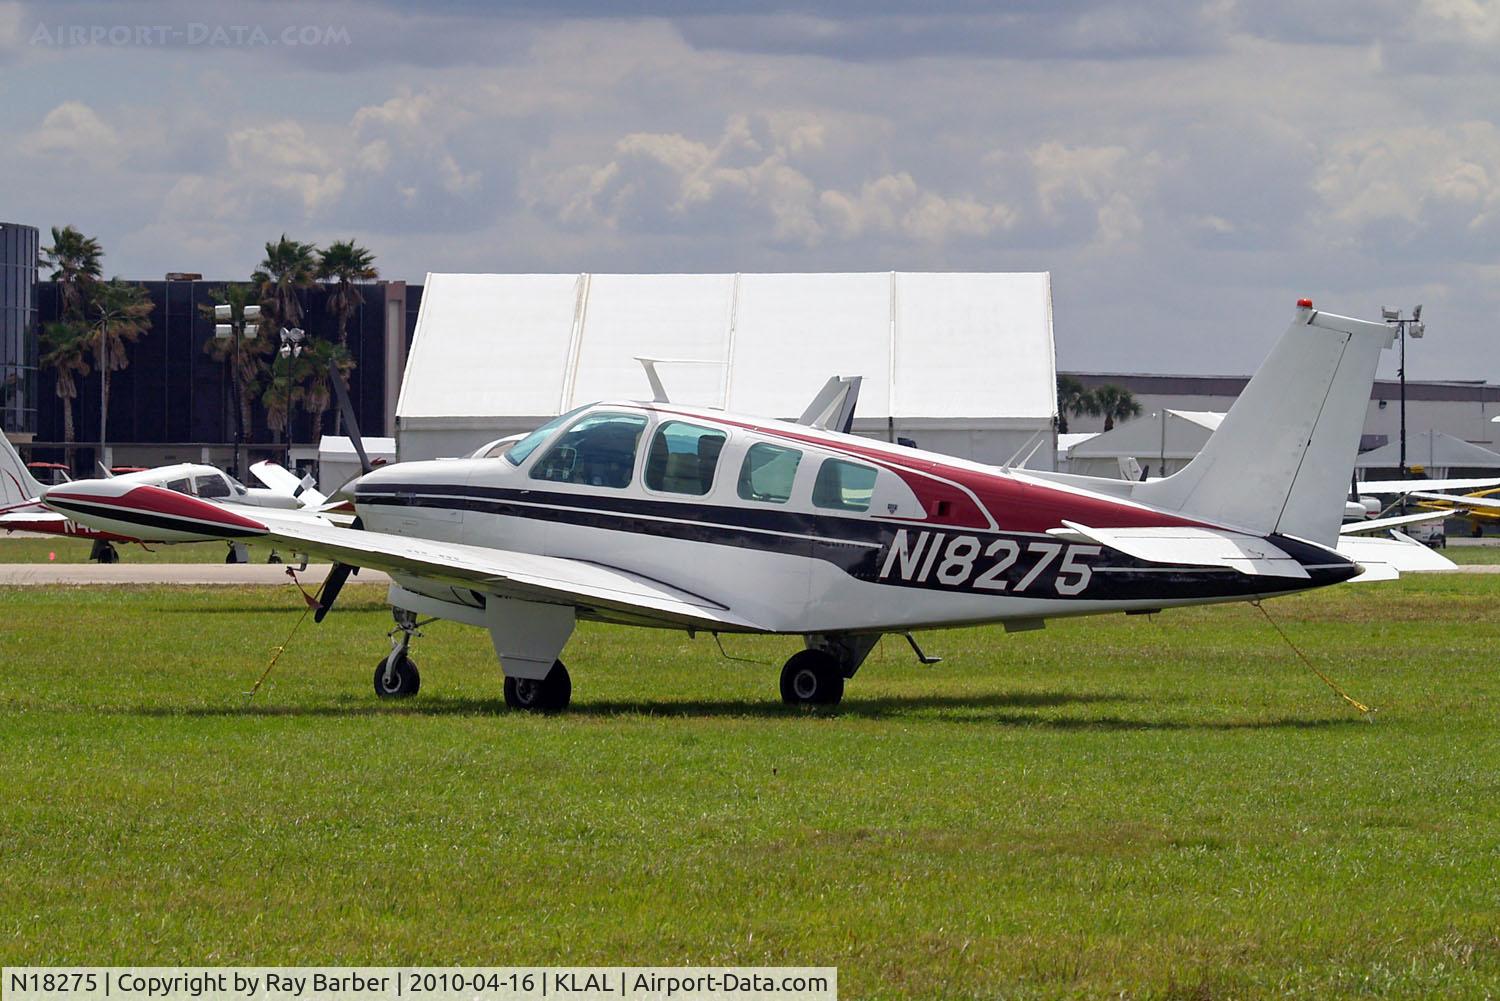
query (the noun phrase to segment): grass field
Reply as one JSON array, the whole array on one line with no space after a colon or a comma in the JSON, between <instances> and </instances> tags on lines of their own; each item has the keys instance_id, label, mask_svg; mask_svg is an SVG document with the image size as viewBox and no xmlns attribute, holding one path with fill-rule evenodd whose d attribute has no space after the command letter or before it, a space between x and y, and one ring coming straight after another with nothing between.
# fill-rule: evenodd
<instances>
[{"instance_id":1,"label":"grass field","mask_svg":"<svg viewBox=\"0 0 1500 1001\"><path fill-rule=\"evenodd\" d=\"M424 692L406 704L377 703L369 684L390 621L376 587L353 588L324 625L307 624L253 703L242 696L302 610L291 589L0 589L0 762L0 963L830 964L839 967L843 997L1488 997L1500 992L1500 683L1495 668L1500 577L1428 576L1271 602L1266 608L1319 665L1380 711L1367 723L1298 664L1254 607L1235 606L1055 623L1037 634L978 628L923 637L945 663L921 669L899 640L886 642L853 682L841 711L825 717L784 710L775 699L776 669L795 644L783 639L726 638L728 652L765 665L721 660L710 638L583 626L569 648L576 708L554 719L506 713L486 636L440 623L414 645Z\"/></svg>"},{"instance_id":2,"label":"grass field","mask_svg":"<svg viewBox=\"0 0 1500 1001\"><path fill-rule=\"evenodd\" d=\"M8 537L0 534L0 563L88 563L91 551L91 542L67 537ZM154 545L149 548L136 544L116 544L123 563L223 563L228 548L222 541L173 545ZM251 551L251 559L258 562L265 560L263 551L254 547Z\"/></svg>"}]
</instances>

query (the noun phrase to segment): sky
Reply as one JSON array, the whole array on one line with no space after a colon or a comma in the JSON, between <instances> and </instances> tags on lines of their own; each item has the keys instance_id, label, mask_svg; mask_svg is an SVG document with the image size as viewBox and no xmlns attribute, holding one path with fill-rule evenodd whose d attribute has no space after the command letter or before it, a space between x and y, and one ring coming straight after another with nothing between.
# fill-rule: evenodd
<instances>
[{"instance_id":1,"label":"sky","mask_svg":"<svg viewBox=\"0 0 1500 1001\"><path fill-rule=\"evenodd\" d=\"M351 237L375 252L383 277L419 282L427 272L1050 271L1059 367L1095 371L1243 374L1253 371L1304 295L1330 311L1378 319L1380 307L1423 304L1428 336L1409 345L1409 377L1500 380L1500 3L1489 0L1224 0L808 3L765 6L663 0L391 3L27 2L0 1L0 220L42 227L72 223L103 242L106 273L141 279L181 269L220 279L246 277L279 234L321 244Z\"/></svg>"}]
</instances>

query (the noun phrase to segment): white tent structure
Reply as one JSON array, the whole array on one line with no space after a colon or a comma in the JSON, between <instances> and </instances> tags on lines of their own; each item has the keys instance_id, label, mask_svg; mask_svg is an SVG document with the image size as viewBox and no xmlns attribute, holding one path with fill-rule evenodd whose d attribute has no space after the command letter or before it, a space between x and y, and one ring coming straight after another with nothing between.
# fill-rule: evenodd
<instances>
[{"instance_id":1,"label":"white tent structure","mask_svg":"<svg viewBox=\"0 0 1500 1001\"><path fill-rule=\"evenodd\" d=\"M1500 454L1478 445L1436 430L1430 430L1407 434L1407 467L1422 466L1424 475L1439 478L1454 475L1454 471L1473 470L1500 470ZM1400 465L1400 446L1397 440L1359 455L1355 464L1358 470L1398 470Z\"/></svg>"},{"instance_id":2,"label":"white tent structure","mask_svg":"<svg viewBox=\"0 0 1500 1001\"><path fill-rule=\"evenodd\" d=\"M1134 460L1154 478L1178 472L1199 453L1225 416L1221 413L1164 408L1145 417L1125 421L1109 431L1096 434L1066 450L1067 468L1070 473L1114 478L1123 476L1122 460Z\"/></svg>"},{"instance_id":3,"label":"white tent structure","mask_svg":"<svg viewBox=\"0 0 1500 1001\"><path fill-rule=\"evenodd\" d=\"M862 376L854 431L884 439L912 438L922 447L997 464L1038 443L1031 465L1052 468L1055 371L1049 274L874 273L666 275L555 274L551 275L431 274L427 280L397 407L398 448L402 460L461 455L500 435L524 431L579 405L603 399L649 399L651 394L639 357L665 359L655 366L672 401L779 418L799 416L831 376Z\"/></svg>"}]
</instances>

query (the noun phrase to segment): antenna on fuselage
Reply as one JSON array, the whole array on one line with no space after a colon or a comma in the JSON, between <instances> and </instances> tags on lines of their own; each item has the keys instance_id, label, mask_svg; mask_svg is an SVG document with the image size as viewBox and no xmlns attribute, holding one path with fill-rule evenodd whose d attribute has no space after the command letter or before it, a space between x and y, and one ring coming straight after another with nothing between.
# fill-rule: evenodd
<instances>
[{"instance_id":1,"label":"antenna on fuselage","mask_svg":"<svg viewBox=\"0 0 1500 1001\"><path fill-rule=\"evenodd\" d=\"M682 359L635 356L635 360L639 361L643 366L653 394L652 402L661 403L671 403L664 385L655 367L659 364L682 364L721 365L726 364L720 360L702 359Z\"/></svg>"}]
</instances>

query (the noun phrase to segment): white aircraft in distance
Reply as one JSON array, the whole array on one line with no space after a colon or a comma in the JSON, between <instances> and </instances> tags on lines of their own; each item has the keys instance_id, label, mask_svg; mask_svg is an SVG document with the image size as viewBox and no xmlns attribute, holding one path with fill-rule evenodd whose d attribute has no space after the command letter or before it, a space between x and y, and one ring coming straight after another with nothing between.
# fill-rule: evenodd
<instances>
[{"instance_id":1,"label":"white aircraft in distance","mask_svg":"<svg viewBox=\"0 0 1500 1001\"><path fill-rule=\"evenodd\" d=\"M129 532L95 529L45 507L40 499L48 488L34 478L4 434L0 432L0 531L11 532L20 531L83 538L95 541L97 559L110 563L119 561L114 543L161 543L216 540L222 536L209 534L195 539L183 539L176 531L165 537L144 521ZM317 509L327 500L308 484L274 463L265 461L250 467L257 480L266 485L262 488L246 487L218 468L204 464L182 463L114 475L108 479L127 487L147 485L225 504L286 510Z\"/></svg>"},{"instance_id":2,"label":"white aircraft in distance","mask_svg":"<svg viewBox=\"0 0 1500 1001\"><path fill-rule=\"evenodd\" d=\"M1009 630L1040 628L1048 618L1265 598L1352 580L1393 578L1389 566L1355 563L1334 549L1378 355L1393 341L1393 327L1318 311L1302 299L1290 326L1201 453L1176 475L1144 483L988 466L827 429L842 424L834 379L797 423L672 404L658 387L651 402L598 403L566 413L515 442L500 457L400 463L365 474L352 483L357 521L347 528L287 519L277 512L234 509L120 478L58 485L44 493L45 505L98 529L263 541L335 560L314 618L327 614L353 567L391 573L392 649L374 668L374 687L381 696L412 695L421 681L407 650L420 614L487 628L504 672L506 703L519 709L561 710L573 687L560 657L578 619L698 631L800 635L805 645L781 669L781 696L791 704L834 704L882 634L904 635L924 661L911 630L999 622Z\"/></svg>"}]
</instances>

